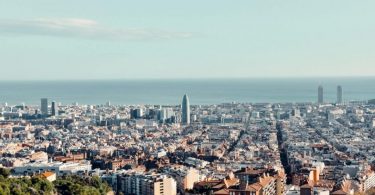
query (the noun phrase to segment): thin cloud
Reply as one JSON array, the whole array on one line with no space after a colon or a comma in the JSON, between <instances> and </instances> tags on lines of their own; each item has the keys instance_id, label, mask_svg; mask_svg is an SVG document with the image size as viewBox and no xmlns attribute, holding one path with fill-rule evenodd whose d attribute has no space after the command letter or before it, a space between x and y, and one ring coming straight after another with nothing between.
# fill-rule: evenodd
<instances>
[{"instance_id":1,"label":"thin cloud","mask_svg":"<svg viewBox=\"0 0 375 195\"><path fill-rule=\"evenodd\" d=\"M161 40L180 39L184 39L193 37L193 33L187 32L173 32L154 29L140 28L113 28L104 26L93 20L77 18L37 18L39 19L21 20L0 20L0 33L14 34L35 35L50 36L65 37L108 40Z\"/></svg>"}]
</instances>

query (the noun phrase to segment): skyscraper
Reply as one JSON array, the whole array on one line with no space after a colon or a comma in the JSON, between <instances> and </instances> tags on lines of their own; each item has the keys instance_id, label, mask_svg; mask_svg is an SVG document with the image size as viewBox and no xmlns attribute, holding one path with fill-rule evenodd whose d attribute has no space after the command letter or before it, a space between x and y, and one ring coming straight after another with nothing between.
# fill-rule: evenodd
<instances>
[{"instance_id":1,"label":"skyscraper","mask_svg":"<svg viewBox=\"0 0 375 195\"><path fill-rule=\"evenodd\" d=\"M41 101L41 114L44 115L48 115L48 99L46 98L42 98Z\"/></svg>"},{"instance_id":2,"label":"skyscraper","mask_svg":"<svg viewBox=\"0 0 375 195\"><path fill-rule=\"evenodd\" d=\"M342 103L342 99L343 93L342 88L339 84L339 86L337 86L337 103L340 104Z\"/></svg>"},{"instance_id":3,"label":"skyscraper","mask_svg":"<svg viewBox=\"0 0 375 195\"><path fill-rule=\"evenodd\" d=\"M185 124L190 124L190 106L189 99L186 93L183 97L182 106L182 123Z\"/></svg>"},{"instance_id":4,"label":"skyscraper","mask_svg":"<svg viewBox=\"0 0 375 195\"><path fill-rule=\"evenodd\" d=\"M318 88L318 103L321 104L322 104L324 100L323 99L323 87L320 85Z\"/></svg>"},{"instance_id":5,"label":"skyscraper","mask_svg":"<svg viewBox=\"0 0 375 195\"><path fill-rule=\"evenodd\" d=\"M58 110L57 105L55 101L52 101L51 106L51 115L53 116L57 116L58 114Z\"/></svg>"}]
</instances>

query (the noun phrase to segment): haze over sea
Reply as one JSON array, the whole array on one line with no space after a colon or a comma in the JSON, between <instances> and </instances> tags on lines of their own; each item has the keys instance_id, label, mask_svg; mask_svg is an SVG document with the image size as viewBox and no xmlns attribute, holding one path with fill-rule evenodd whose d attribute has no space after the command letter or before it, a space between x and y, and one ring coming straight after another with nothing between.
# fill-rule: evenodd
<instances>
[{"instance_id":1,"label":"haze over sea","mask_svg":"<svg viewBox=\"0 0 375 195\"><path fill-rule=\"evenodd\" d=\"M74 102L81 104L90 104L94 105L105 104L108 100L113 104L151 104L174 105L180 104L183 94L187 93L189 95L191 104L215 104L227 102L244 102L261 103L268 102L273 103L296 102L316 102L318 85L323 85L324 89L324 101L333 103L336 99L336 89L337 85L342 85L344 93L343 97L344 101L355 100L367 100L375 98L375 77L341 77L339 78L281 78L233 79L208 79L180 80L109 80L100 81L98 80L88 81L0 81L0 103L6 102L11 105L25 103L28 105L39 105L41 97L47 97L50 101L54 100L63 104L70 104Z\"/></svg>"}]
</instances>

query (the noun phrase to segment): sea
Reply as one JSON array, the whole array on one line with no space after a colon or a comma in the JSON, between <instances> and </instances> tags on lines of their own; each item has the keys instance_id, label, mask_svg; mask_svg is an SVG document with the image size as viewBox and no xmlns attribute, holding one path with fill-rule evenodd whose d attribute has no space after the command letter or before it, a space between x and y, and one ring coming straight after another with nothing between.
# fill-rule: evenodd
<instances>
[{"instance_id":1,"label":"sea","mask_svg":"<svg viewBox=\"0 0 375 195\"><path fill-rule=\"evenodd\" d=\"M191 105L198 105L228 103L232 102L255 103L284 103L317 102L317 96L318 86L322 85L324 89L324 98L325 102L335 102L337 85L341 85L343 89L343 97L344 101L363 101L371 99L375 99L375 77L334 77L330 78L267 78L245 79L160 79L110 80L60 81L0 81L0 103L8 103L8 105L18 105L24 103L27 105L40 105L40 98L47 98L51 101L61 102L63 105L75 103L94 105L102 105L109 101L114 105L180 105L184 94L188 94Z\"/></svg>"}]
</instances>

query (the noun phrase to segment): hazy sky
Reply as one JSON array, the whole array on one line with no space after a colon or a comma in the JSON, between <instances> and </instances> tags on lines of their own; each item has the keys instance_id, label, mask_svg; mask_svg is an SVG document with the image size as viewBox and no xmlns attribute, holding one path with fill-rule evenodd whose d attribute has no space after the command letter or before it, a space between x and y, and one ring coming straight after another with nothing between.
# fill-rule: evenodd
<instances>
[{"instance_id":1,"label":"hazy sky","mask_svg":"<svg viewBox=\"0 0 375 195\"><path fill-rule=\"evenodd\" d=\"M86 0L0 0L0 64L1 80L12 79L102 79L163 78L260 77L319 76L375 76L375 0L370 0L221 0L108 0L104 1Z\"/></svg>"}]
</instances>

